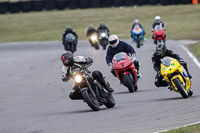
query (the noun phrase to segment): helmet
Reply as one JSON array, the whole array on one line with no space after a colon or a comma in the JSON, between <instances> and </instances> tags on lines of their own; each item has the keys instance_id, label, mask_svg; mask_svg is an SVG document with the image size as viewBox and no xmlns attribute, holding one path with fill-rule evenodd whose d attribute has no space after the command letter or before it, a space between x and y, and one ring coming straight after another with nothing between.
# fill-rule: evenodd
<instances>
[{"instance_id":1,"label":"helmet","mask_svg":"<svg viewBox=\"0 0 200 133\"><path fill-rule=\"evenodd\" d=\"M119 43L119 39L117 35L113 34L114 35L109 36L108 40L111 47L116 48L117 47Z\"/></svg>"},{"instance_id":2,"label":"helmet","mask_svg":"<svg viewBox=\"0 0 200 133\"><path fill-rule=\"evenodd\" d=\"M69 26L66 26L66 31L69 31L73 29Z\"/></svg>"},{"instance_id":3,"label":"helmet","mask_svg":"<svg viewBox=\"0 0 200 133\"><path fill-rule=\"evenodd\" d=\"M155 20L158 21L162 20L161 19L161 17L159 16L155 16Z\"/></svg>"},{"instance_id":4,"label":"helmet","mask_svg":"<svg viewBox=\"0 0 200 133\"><path fill-rule=\"evenodd\" d=\"M166 52L166 48L167 50L165 43L161 41L160 43L159 41L156 47L156 51L157 55L165 56L164 55Z\"/></svg>"},{"instance_id":5,"label":"helmet","mask_svg":"<svg viewBox=\"0 0 200 133\"><path fill-rule=\"evenodd\" d=\"M139 24L140 23L139 19L135 19L134 22L135 24Z\"/></svg>"},{"instance_id":6,"label":"helmet","mask_svg":"<svg viewBox=\"0 0 200 133\"><path fill-rule=\"evenodd\" d=\"M88 29L93 29L93 25L91 25L93 24L89 25Z\"/></svg>"},{"instance_id":7,"label":"helmet","mask_svg":"<svg viewBox=\"0 0 200 133\"><path fill-rule=\"evenodd\" d=\"M101 22L100 25L100 27L105 27L105 26L104 22Z\"/></svg>"},{"instance_id":8,"label":"helmet","mask_svg":"<svg viewBox=\"0 0 200 133\"><path fill-rule=\"evenodd\" d=\"M62 54L61 59L63 63L63 65L68 66L72 66L74 63L73 55L71 51L67 51Z\"/></svg>"},{"instance_id":9,"label":"helmet","mask_svg":"<svg viewBox=\"0 0 200 133\"><path fill-rule=\"evenodd\" d=\"M155 16L155 22L159 24L161 20L161 17L159 16Z\"/></svg>"}]
</instances>

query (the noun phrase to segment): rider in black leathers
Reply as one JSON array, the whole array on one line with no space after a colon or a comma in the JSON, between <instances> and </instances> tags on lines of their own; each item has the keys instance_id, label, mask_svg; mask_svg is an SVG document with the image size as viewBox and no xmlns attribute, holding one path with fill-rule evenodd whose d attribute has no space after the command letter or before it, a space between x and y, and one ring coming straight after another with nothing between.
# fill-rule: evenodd
<instances>
[{"instance_id":1,"label":"rider in black leathers","mask_svg":"<svg viewBox=\"0 0 200 133\"><path fill-rule=\"evenodd\" d=\"M75 33L75 29L74 31L70 26L67 26L63 34L62 39L62 43L64 46L65 42L65 36L69 33L73 34L76 38L75 47L75 52L77 48L78 38L78 36L76 32Z\"/></svg>"},{"instance_id":2,"label":"rider in black leathers","mask_svg":"<svg viewBox=\"0 0 200 133\"><path fill-rule=\"evenodd\" d=\"M70 79L72 74L71 71L76 68L76 67L73 65L77 63L81 64L79 63L85 64L89 64L93 63L93 60L89 57L80 56L76 56L74 57L72 53L69 51L67 51L63 53L61 57L61 60L63 64L62 71L62 79L65 83L66 82ZM96 70L91 72L94 79L96 79L108 92L112 93L114 90L108 85L108 81L107 83L104 78L102 73L101 72ZM74 86L72 90L69 95L69 97L73 100L83 99L82 98L82 97L81 93L76 91L77 90L76 87L78 86Z\"/></svg>"},{"instance_id":3,"label":"rider in black leathers","mask_svg":"<svg viewBox=\"0 0 200 133\"><path fill-rule=\"evenodd\" d=\"M100 25L97 30L98 36L101 32L102 31L106 31L108 34L109 37L109 33L110 31L107 27L102 21L100 24Z\"/></svg>"},{"instance_id":4,"label":"rider in black leathers","mask_svg":"<svg viewBox=\"0 0 200 133\"><path fill-rule=\"evenodd\" d=\"M177 59L179 62L185 69L187 73L189 78L191 79L192 77L189 72L187 67L187 63L177 54L176 54L171 50L167 49L165 43L163 42L159 42L156 47L156 53L155 51L152 58L153 66L154 69L157 73L155 77L155 86L157 87L168 86L167 82L165 81L163 81L163 76L161 74L160 69L161 59L165 57L166 56L167 56Z\"/></svg>"},{"instance_id":5,"label":"rider in black leathers","mask_svg":"<svg viewBox=\"0 0 200 133\"><path fill-rule=\"evenodd\" d=\"M89 25L87 32L87 35L85 36L90 37L92 34L97 33L96 29L92 26L94 25Z\"/></svg>"}]
</instances>

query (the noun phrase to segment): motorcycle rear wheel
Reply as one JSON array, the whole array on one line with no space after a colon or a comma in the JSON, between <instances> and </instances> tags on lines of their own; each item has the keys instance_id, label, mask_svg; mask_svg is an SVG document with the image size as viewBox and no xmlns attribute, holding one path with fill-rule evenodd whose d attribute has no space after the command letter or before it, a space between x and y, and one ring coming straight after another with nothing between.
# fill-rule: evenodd
<instances>
[{"instance_id":1,"label":"motorcycle rear wheel","mask_svg":"<svg viewBox=\"0 0 200 133\"><path fill-rule=\"evenodd\" d=\"M134 87L132 82L128 74L124 75L123 75L122 79L126 86L127 87L128 87L129 92L132 92L130 93L134 92L134 88L133 90Z\"/></svg>"},{"instance_id":2,"label":"motorcycle rear wheel","mask_svg":"<svg viewBox=\"0 0 200 133\"><path fill-rule=\"evenodd\" d=\"M188 93L187 92L181 83L180 79L179 78L175 78L174 80L173 78L173 81L175 85L179 91L183 98L188 98Z\"/></svg>"},{"instance_id":3,"label":"motorcycle rear wheel","mask_svg":"<svg viewBox=\"0 0 200 133\"><path fill-rule=\"evenodd\" d=\"M96 98L94 97L93 96L89 90L87 89L86 89L81 92L81 93L85 101L91 109L95 111L99 111L100 110L100 106Z\"/></svg>"}]
</instances>

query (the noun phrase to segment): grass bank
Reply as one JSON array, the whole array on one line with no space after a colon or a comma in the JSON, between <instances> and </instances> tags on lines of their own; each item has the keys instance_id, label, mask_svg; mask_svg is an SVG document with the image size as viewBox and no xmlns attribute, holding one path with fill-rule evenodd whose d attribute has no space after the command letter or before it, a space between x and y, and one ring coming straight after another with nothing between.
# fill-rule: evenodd
<instances>
[{"instance_id":1,"label":"grass bank","mask_svg":"<svg viewBox=\"0 0 200 133\"><path fill-rule=\"evenodd\" d=\"M170 130L165 132L160 132L163 133L200 133L200 124L197 124L193 125L181 128L177 129Z\"/></svg>"},{"instance_id":2,"label":"grass bank","mask_svg":"<svg viewBox=\"0 0 200 133\"><path fill-rule=\"evenodd\" d=\"M160 15L162 19L165 23L167 28L167 39L199 39L200 35L200 10L199 5L189 5L167 6L162 6L159 5L155 6L148 6L126 7L122 9L118 8L101 8L93 9L71 10L68 9L61 11L56 10L52 11L35 12L27 13L12 14L8 13L0 16L0 42L7 42L30 41L50 41L61 40L62 33L67 25L69 25L76 30L81 40L86 40L86 32L89 24L93 24L96 28L100 22L104 22L108 26L112 33L116 34L121 38L125 39L130 38L130 28L132 24L134 19L138 18L141 22L145 28L147 33L147 38L151 38L151 26L153 22L156 15Z\"/></svg>"}]
</instances>

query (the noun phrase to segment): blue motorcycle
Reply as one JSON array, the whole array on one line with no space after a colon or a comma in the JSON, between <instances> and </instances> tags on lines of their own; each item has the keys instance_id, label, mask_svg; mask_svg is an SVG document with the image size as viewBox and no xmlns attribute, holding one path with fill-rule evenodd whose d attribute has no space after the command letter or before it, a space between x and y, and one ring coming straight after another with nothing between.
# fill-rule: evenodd
<instances>
[{"instance_id":1,"label":"blue motorcycle","mask_svg":"<svg viewBox=\"0 0 200 133\"><path fill-rule=\"evenodd\" d=\"M138 25L135 25L134 29L132 31L133 42L136 42L137 48L140 48L141 45L142 47L144 39L143 32L144 32L142 28L137 24Z\"/></svg>"}]
</instances>

